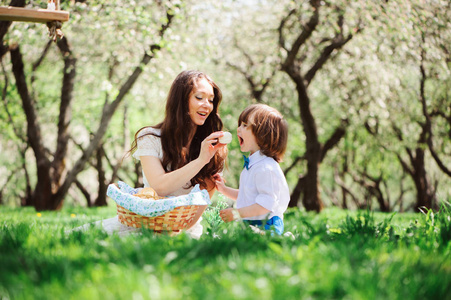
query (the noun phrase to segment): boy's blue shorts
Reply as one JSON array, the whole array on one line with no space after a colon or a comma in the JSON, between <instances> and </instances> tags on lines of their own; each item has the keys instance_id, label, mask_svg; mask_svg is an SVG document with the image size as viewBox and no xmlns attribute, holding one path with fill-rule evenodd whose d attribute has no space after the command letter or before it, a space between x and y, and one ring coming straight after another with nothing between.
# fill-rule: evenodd
<instances>
[{"instance_id":1,"label":"boy's blue shorts","mask_svg":"<svg viewBox=\"0 0 451 300\"><path fill-rule=\"evenodd\" d=\"M283 221L280 217L276 216L275 216L270 219L264 224L264 229L267 230L274 230L278 235L282 235L284 231L284 225ZM263 224L262 220L243 220L244 223L247 224L257 226L262 228Z\"/></svg>"}]
</instances>

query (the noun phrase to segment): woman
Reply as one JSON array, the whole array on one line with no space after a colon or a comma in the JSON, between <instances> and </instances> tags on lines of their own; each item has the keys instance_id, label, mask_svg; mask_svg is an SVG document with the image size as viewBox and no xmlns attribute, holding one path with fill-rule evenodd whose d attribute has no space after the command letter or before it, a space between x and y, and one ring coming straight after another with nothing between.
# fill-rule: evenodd
<instances>
[{"instance_id":1,"label":"woman","mask_svg":"<svg viewBox=\"0 0 451 300\"><path fill-rule=\"evenodd\" d=\"M133 153L133 157L140 160L143 170L144 186L153 188L160 196L176 196L188 194L196 183L203 189L207 189L211 197L215 191L215 183L212 176L223 170L224 162L227 152L225 145L218 142L218 138L224 136L222 129L223 125L218 113L218 107L222 98L222 94L218 86L204 73L197 71L183 71L176 78L172 84L167 98L165 118L162 122L156 125L142 128L137 132L129 153ZM95 223L102 226L108 233L117 232L121 235L138 230L138 229L122 225L116 217ZM187 231L192 237L199 237L202 233L202 227L199 223L206 206L198 211ZM86 225L79 229L87 229Z\"/></svg>"},{"instance_id":2,"label":"woman","mask_svg":"<svg viewBox=\"0 0 451 300\"><path fill-rule=\"evenodd\" d=\"M201 188L207 189L211 197L215 191L215 185L213 175L222 171L226 154L225 144L218 143L218 139L223 135L222 129L223 125L218 113L218 107L222 98L222 94L218 86L204 73L197 71L182 71L174 81L169 92L166 105L166 114L164 120L156 126L144 127L137 132L131 150L133 157L140 160L143 170L144 186L153 188L160 196L175 196L187 194L195 184L200 184ZM192 224L197 223L205 209L204 206L196 215Z\"/></svg>"}]
</instances>

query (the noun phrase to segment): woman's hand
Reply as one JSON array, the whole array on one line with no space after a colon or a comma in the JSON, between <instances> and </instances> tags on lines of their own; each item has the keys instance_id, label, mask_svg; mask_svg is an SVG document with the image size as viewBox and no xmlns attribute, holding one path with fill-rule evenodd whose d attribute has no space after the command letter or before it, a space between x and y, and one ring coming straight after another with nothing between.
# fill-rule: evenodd
<instances>
[{"instance_id":1,"label":"woman's hand","mask_svg":"<svg viewBox=\"0 0 451 300\"><path fill-rule=\"evenodd\" d=\"M201 148L199 156L199 158L204 164L204 165L209 163L211 159L216 153L219 149L226 146L226 144L222 144L218 143L218 138L223 136L225 134L221 131L219 131L211 134L203 140L201 144ZM212 144L216 143L216 145Z\"/></svg>"}]
</instances>

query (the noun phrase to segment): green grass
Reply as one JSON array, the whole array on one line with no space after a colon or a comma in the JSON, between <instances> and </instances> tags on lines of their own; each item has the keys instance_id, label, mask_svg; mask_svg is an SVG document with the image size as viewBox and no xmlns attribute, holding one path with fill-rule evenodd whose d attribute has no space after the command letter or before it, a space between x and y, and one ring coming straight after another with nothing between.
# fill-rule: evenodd
<instances>
[{"instance_id":1,"label":"green grass","mask_svg":"<svg viewBox=\"0 0 451 300\"><path fill-rule=\"evenodd\" d=\"M285 216L286 230L292 231L296 238L254 234L238 222L224 224L216 218L214 209L208 212L204 221L207 233L198 241L183 234L175 237L156 236L146 230L140 235L122 237L110 236L99 230L65 233L69 229L93 221L112 216L116 213L112 207L92 209L66 209L60 212L42 212L40 216L31 208L17 209L0 207L0 299L238 299L451 299L451 235L450 210L444 207L440 213L410 214L389 214L365 212L351 212L330 208L319 214L308 213L291 209Z\"/></svg>"}]
</instances>

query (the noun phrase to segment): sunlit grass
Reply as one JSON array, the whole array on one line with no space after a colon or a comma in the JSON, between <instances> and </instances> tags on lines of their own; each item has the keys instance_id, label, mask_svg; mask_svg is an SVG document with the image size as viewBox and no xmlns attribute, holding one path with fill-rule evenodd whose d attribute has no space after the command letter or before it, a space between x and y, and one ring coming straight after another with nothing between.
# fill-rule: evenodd
<instances>
[{"instance_id":1,"label":"sunlit grass","mask_svg":"<svg viewBox=\"0 0 451 300\"><path fill-rule=\"evenodd\" d=\"M184 234L174 237L160 235L156 236L145 230L142 234L122 237L110 236L98 229L93 229L87 232L65 232L73 227L115 215L115 208L67 209L60 212L37 212L30 208L22 209L0 208L0 298L22 299L291 299L446 299L451 293L451 275L450 210L445 207L438 213L412 214L407 215L374 213L365 211L351 212L329 208L319 215L291 209L285 217L286 227L296 238L254 234L238 222L225 224L218 221L214 207L204 219L205 234L197 241Z\"/></svg>"}]
</instances>

